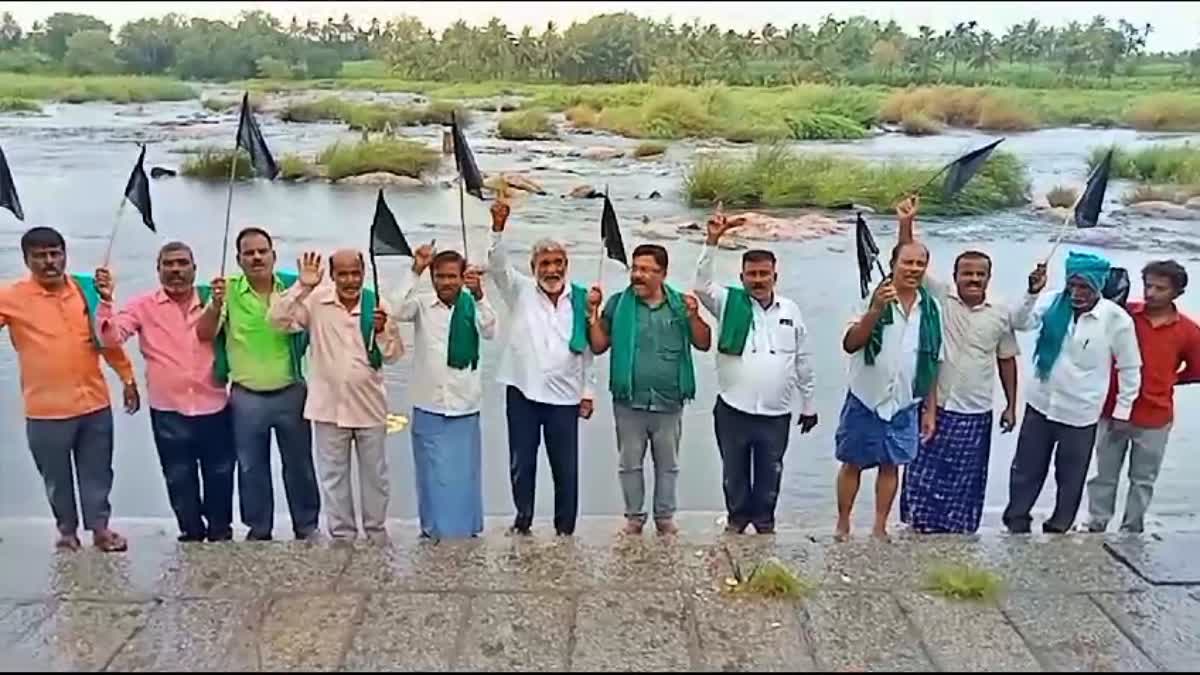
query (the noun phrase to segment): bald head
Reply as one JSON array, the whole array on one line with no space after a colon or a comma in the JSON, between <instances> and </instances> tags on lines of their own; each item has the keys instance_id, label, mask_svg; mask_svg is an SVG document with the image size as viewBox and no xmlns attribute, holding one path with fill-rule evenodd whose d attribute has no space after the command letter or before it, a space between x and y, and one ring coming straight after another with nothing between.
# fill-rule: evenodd
<instances>
[{"instance_id":1,"label":"bald head","mask_svg":"<svg viewBox=\"0 0 1200 675\"><path fill-rule=\"evenodd\" d=\"M356 268L363 271L365 263L361 252L353 249L337 249L330 257L330 268L332 273L341 268Z\"/></svg>"},{"instance_id":2,"label":"bald head","mask_svg":"<svg viewBox=\"0 0 1200 675\"><path fill-rule=\"evenodd\" d=\"M339 249L330 256L330 276L334 282L339 299L348 306L359 301L361 294L365 270L365 263L361 252L353 249Z\"/></svg>"}]
</instances>

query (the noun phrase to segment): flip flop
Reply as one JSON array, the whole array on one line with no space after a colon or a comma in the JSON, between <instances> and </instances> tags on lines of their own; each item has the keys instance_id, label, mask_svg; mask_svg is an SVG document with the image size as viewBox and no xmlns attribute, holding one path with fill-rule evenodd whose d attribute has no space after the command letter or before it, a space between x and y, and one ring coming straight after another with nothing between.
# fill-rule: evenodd
<instances>
[{"instance_id":1,"label":"flip flop","mask_svg":"<svg viewBox=\"0 0 1200 675\"><path fill-rule=\"evenodd\" d=\"M73 551L78 551L81 547L81 543L78 537L73 534L68 535L61 535L55 543L56 550Z\"/></svg>"},{"instance_id":2,"label":"flip flop","mask_svg":"<svg viewBox=\"0 0 1200 675\"><path fill-rule=\"evenodd\" d=\"M93 538L95 547L103 552L125 552L128 548L128 543L122 536L115 532L109 531L105 536Z\"/></svg>"}]
</instances>

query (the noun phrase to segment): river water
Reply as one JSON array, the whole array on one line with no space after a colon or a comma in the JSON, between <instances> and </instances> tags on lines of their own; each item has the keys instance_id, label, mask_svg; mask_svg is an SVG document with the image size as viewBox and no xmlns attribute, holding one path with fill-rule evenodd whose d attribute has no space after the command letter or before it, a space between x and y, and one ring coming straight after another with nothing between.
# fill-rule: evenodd
<instances>
[{"instance_id":1,"label":"river water","mask_svg":"<svg viewBox=\"0 0 1200 675\"><path fill-rule=\"evenodd\" d=\"M148 143L147 166L179 167L185 156L170 151L200 144L232 145L237 118L231 114L206 116L197 101L130 106L103 104L47 105L44 117L0 116L0 140L17 181L27 216L25 225L0 211L0 278L13 279L25 273L17 239L27 225L54 225L68 238L70 268L87 271L101 262L120 195L141 141ZM524 171L543 184L550 195L528 197L516 209L508 230L516 259L521 260L533 240L549 234L568 241L575 278L589 282L597 275L600 202L560 196L581 182L609 189L622 223L627 249L652 236L665 239L671 255L670 281L688 285L700 250L696 235L680 238L669 228L651 228L641 223L705 217L684 204L680 180L694 153L720 147L717 143L675 143L662 159L590 161L569 156L588 146L632 147L634 141L604 136L566 136L560 141L513 143L494 138L495 117L483 113L467 133L483 171ZM792 435L779 506L781 514L799 514L817 528L833 525L835 471L832 438L845 389L841 331L859 302L851 229L843 236L773 245L780 258L780 293L794 299L805 313L815 365L820 426L808 436ZM253 182L236 185L232 225L261 224L275 235L281 267L291 267L302 250L367 245L376 187ZM169 177L151 182L158 236L145 230L132 208L123 213L114 256L120 299L156 287L154 260L158 245L179 238L195 247L202 279L214 277L220 265L226 185ZM934 273L948 276L953 256L966 247L985 248L995 259L992 295L1011 298L1021 293L1031 265L1046 254L1056 225L1023 209L984 216L922 221L923 234L932 251ZM1058 183L1081 185L1086 176L1085 159L1091 147L1116 142L1131 145L1190 140L1186 135L1143 134L1128 130L1053 129L1011 135L1003 146L1027 162L1034 195ZM0 364L0 517L48 517L42 486L26 447L16 359L5 339ZM1200 241L1195 222L1140 219L1069 235L1070 248L1102 252L1134 273L1134 297L1140 295L1140 267L1150 259L1172 256L1199 271ZM678 502L683 510L722 511L720 468L710 419L716 384L712 355L703 353L696 358L699 398L685 413ZM145 409L133 417L117 413L113 513L118 517L171 517ZM1195 450L1200 421L1187 413L1200 409L1200 390L1182 387L1177 394L1177 419L1147 527L1179 527L1196 517L1200 459ZM594 418L582 425L580 450L581 510L592 515L621 513L611 404L602 394ZM441 182L452 178L453 160L446 160L434 188L389 191L388 200L411 241L461 246L457 221L458 191ZM493 382L498 346L484 348L484 498L488 515L511 514L502 388ZM876 160L909 159L940 163L987 140L980 134L963 132L924 138L885 135L854 142L796 144L803 147ZM353 139L356 135L332 124L285 124L266 114L258 116L273 154L315 151L337 138ZM415 518L411 450L407 432L389 436L394 517ZM1016 436L995 434L984 526L998 528ZM468 197L469 256L482 261L487 248L487 206ZM410 360L387 371L392 411L407 413ZM538 517L553 510L548 468L543 456L539 468ZM868 220L885 252L894 243L894 219L884 214ZM718 257L719 276L735 282L740 254L727 250ZM386 258L380 264L383 290L408 261ZM618 288L625 272L610 262L604 276L606 289ZM438 145L441 128L427 127L404 132ZM1022 335L1022 378L1028 377L1032 335ZM872 481L865 479L858 517L869 515ZM1051 478L1034 515L1046 514L1053 494ZM1200 294L1183 296L1183 309L1200 315ZM1114 181L1109 190L1109 211L1128 185ZM1062 285L1061 251L1052 270L1051 288ZM276 461L276 499L283 514L284 500ZM209 124L180 125L181 119L203 116ZM132 341L129 349L141 377L141 359ZM601 359L601 385L607 387L606 359ZM655 189L662 199L645 199Z\"/></svg>"}]
</instances>

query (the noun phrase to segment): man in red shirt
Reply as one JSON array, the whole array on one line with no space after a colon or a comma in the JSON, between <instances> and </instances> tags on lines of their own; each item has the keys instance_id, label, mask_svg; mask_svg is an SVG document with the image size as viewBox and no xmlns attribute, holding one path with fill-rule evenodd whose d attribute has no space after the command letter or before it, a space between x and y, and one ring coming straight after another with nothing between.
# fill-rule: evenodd
<instances>
[{"instance_id":1,"label":"man in red shirt","mask_svg":"<svg viewBox=\"0 0 1200 675\"><path fill-rule=\"evenodd\" d=\"M1104 410L1096 444L1097 474L1088 482L1089 514L1088 531L1103 532L1114 513L1120 471L1128 450L1130 487L1121 531L1142 532L1143 518L1152 497L1154 484L1161 466L1173 419L1173 389L1175 385L1200 382L1200 327L1177 310L1174 302L1185 290L1188 279L1187 271L1174 260L1150 262L1143 270L1144 303L1129 303L1127 308L1133 319L1142 360L1141 386L1128 422L1113 420L1111 416L1115 400L1115 376Z\"/></svg>"}]
</instances>

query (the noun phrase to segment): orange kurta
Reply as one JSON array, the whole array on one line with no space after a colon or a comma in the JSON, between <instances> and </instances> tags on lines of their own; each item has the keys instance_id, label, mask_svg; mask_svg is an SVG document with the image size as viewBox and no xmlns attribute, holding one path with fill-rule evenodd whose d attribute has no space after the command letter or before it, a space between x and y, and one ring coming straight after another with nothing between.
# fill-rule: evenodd
<instances>
[{"instance_id":1,"label":"orange kurta","mask_svg":"<svg viewBox=\"0 0 1200 675\"><path fill-rule=\"evenodd\" d=\"M11 341L18 355L26 417L32 419L66 419L94 412L110 406L108 387L100 369L99 358L101 354L124 383L133 382L132 364L120 347L99 350L92 341L86 304L80 290L72 279L57 291L48 291L31 278L0 287L0 328L9 328Z\"/></svg>"}]
</instances>

